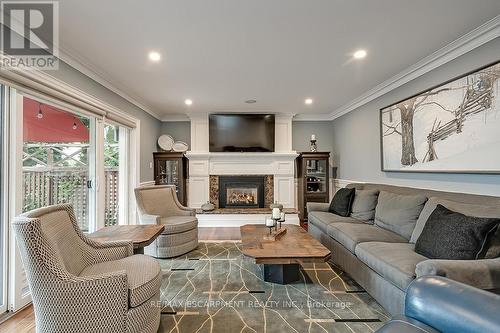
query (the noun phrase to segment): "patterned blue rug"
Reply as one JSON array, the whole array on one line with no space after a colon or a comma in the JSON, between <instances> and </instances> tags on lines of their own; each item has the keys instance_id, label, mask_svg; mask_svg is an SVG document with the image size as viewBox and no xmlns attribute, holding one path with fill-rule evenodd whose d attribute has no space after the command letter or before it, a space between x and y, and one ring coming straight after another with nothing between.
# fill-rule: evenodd
<instances>
[{"instance_id":1,"label":"patterned blue rug","mask_svg":"<svg viewBox=\"0 0 500 333\"><path fill-rule=\"evenodd\" d=\"M339 270L327 264L309 264L301 270L301 281L292 284L284 285L269 283L262 280L262 266L254 264L252 259L245 256L240 251L241 243L223 242L219 243L201 243L196 250L175 259L159 260L163 271L162 291L161 295L162 309L160 332L190 333L197 332L201 333L236 332L246 333L275 332L351 332L374 332L389 318L386 312L365 292L352 280Z\"/></svg>"}]
</instances>

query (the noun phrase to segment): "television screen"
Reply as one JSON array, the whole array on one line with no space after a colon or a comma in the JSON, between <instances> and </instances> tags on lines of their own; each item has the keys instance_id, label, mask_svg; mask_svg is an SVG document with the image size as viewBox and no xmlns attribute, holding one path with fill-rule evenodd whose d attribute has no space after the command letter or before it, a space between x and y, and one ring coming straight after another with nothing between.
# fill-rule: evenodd
<instances>
[{"instance_id":1,"label":"television screen","mask_svg":"<svg viewBox=\"0 0 500 333\"><path fill-rule=\"evenodd\" d=\"M273 152L275 139L275 117L271 114L213 114L209 116L209 152Z\"/></svg>"}]
</instances>

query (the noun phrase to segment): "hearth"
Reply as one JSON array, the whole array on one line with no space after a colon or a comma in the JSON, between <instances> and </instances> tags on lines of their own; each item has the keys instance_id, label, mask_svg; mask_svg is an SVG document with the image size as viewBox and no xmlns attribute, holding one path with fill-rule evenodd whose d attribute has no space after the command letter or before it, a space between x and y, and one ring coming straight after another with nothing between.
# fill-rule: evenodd
<instances>
[{"instance_id":1,"label":"hearth","mask_svg":"<svg viewBox=\"0 0 500 333\"><path fill-rule=\"evenodd\" d=\"M263 208L265 203L264 192L265 176L219 176L219 208Z\"/></svg>"}]
</instances>

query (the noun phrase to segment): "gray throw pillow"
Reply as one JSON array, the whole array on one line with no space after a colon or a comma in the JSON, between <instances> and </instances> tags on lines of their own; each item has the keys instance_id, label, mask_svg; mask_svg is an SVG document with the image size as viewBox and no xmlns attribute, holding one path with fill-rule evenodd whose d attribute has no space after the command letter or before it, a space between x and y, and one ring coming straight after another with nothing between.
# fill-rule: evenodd
<instances>
[{"instance_id":1,"label":"gray throw pillow","mask_svg":"<svg viewBox=\"0 0 500 333\"><path fill-rule=\"evenodd\" d=\"M375 216L375 210L378 200L379 190L357 190L356 189L351 211L351 217L368 223L373 223Z\"/></svg>"},{"instance_id":2,"label":"gray throw pillow","mask_svg":"<svg viewBox=\"0 0 500 333\"><path fill-rule=\"evenodd\" d=\"M488 218L472 217L456 212L452 211L441 205L437 205L436 209L431 214L422 232L415 245L415 252L431 259L470 260L479 259L489 235L495 233L497 228L500 223L500 219L496 218Z\"/></svg>"},{"instance_id":3,"label":"gray throw pillow","mask_svg":"<svg viewBox=\"0 0 500 333\"><path fill-rule=\"evenodd\" d=\"M394 232L409 240L415 227L418 218L427 200L427 197L420 195L401 195L384 191L381 191L379 195L375 215L375 225Z\"/></svg>"},{"instance_id":4,"label":"gray throw pillow","mask_svg":"<svg viewBox=\"0 0 500 333\"><path fill-rule=\"evenodd\" d=\"M469 216L483 217L488 218L500 218L500 205L491 205L487 206L483 205L463 203L444 199L437 197L430 197L426 203L418 219L410 240L410 243L416 243L425 225L431 214L436 208L439 203L450 210ZM499 256L493 253L485 255L488 258L497 257ZM492 251L494 251L495 242L492 243ZM497 236L500 237L500 232L497 232ZM498 251L498 245L496 245L497 251Z\"/></svg>"}]
</instances>

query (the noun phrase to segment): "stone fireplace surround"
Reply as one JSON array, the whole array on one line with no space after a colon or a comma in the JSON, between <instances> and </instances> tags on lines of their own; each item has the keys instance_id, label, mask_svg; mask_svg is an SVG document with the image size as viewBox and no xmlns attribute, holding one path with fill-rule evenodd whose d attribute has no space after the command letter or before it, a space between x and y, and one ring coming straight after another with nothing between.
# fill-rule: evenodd
<instances>
[{"instance_id":1,"label":"stone fireplace surround","mask_svg":"<svg viewBox=\"0 0 500 333\"><path fill-rule=\"evenodd\" d=\"M274 201L274 179L273 175L262 175L264 179L264 201L263 203L264 207L269 207ZM219 182L220 176L216 175L209 175L210 189L209 188L210 195L210 202L214 204L216 208L220 208L219 198L220 194L219 189L220 191L220 184ZM240 175L243 176L250 176L248 175Z\"/></svg>"}]
</instances>

